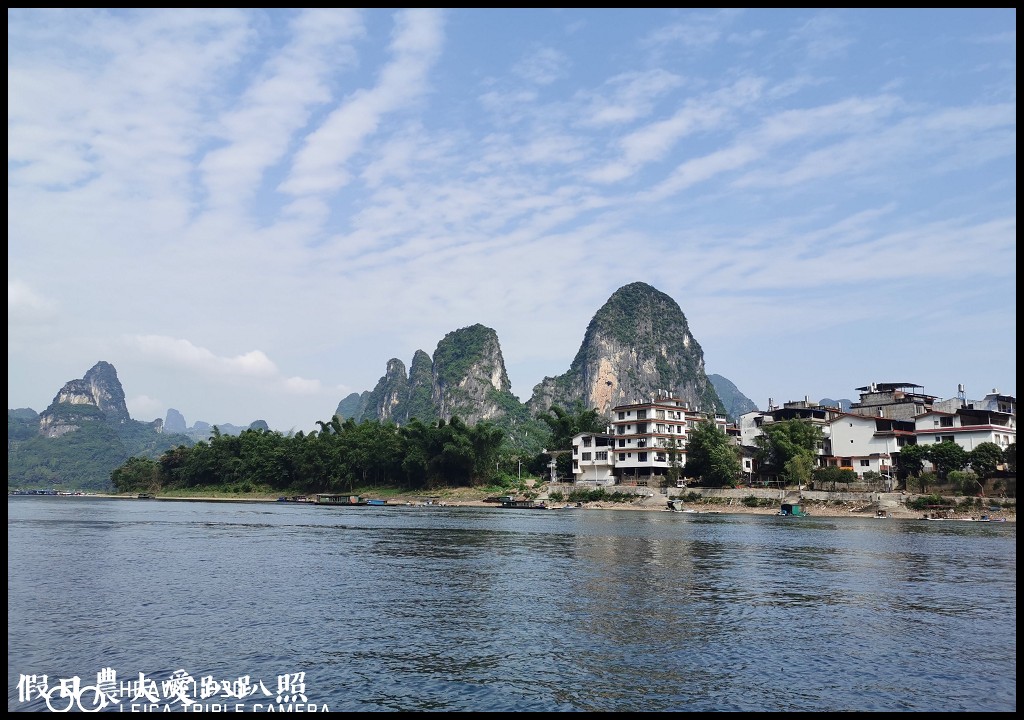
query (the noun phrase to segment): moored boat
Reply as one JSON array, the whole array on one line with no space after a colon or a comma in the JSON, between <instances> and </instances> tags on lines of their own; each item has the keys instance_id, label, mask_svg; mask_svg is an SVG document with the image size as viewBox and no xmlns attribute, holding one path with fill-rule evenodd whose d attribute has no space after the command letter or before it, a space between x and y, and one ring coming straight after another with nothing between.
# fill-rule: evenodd
<instances>
[{"instance_id":1,"label":"moored boat","mask_svg":"<svg viewBox=\"0 0 1024 720\"><path fill-rule=\"evenodd\" d=\"M547 503L526 499L519 499L507 496L500 499L500 505L502 508L521 509L548 509Z\"/></svg>"},{"instance_id":2,"label":"moored boat","mask_svg":"<svg viewBox=\"0 0 1024 720\"><path fill-rule=\"evenodd\" d=\"M316 505L349 506L363 505L367 503L358 495L322 493L316 495L314 501Z\"/></svg>"},{"instance_id":3,"label":"moored boat","mask_svg":"<svg viewBox=\"0 0 1024 720\"><path fill-rule=\"evenodd\" d=\"M799 504L793 503L782 503L779 515L789 517L800 517L807 516L809 513L804 512Z\"/></svg>"}]
</instances>

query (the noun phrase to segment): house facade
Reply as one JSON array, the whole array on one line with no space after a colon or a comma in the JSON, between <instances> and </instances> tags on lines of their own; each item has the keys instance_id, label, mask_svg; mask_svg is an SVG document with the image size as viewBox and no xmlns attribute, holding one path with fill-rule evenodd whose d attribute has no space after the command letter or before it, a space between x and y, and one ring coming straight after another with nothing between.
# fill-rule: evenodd
<instances>
[{"instance_id":1,"label":"house facade","mask_svg":"<svg viewBox=\"0 0 1024 720\"><path fill-rule=\"evenodd\" d=\"M583 433L574 437L572 443L574 483L601 485L625 484L632 485L647 485L660 484L674 469L681 470L685 465L687 432L702 421L712 420L723 433L729 434L729 425L724 415L709 416L690 409L687 403L676 397L663 396L650 401L618 406L611 410L610 433ZM738 435L733 427L733 436Z\"/></svg>"},{"instance_id":2,"label":"house facade","mask_svg":"<svg viewBox=\"0 0 1024 720\"><path fill-rule=\"evenodd\" d=\"M915 417L915 433L919 444L937 443L947 441L955 442L969 452L983 442L993 443L1003 450L1015 442L1015 416L1009 413L961 407L954 412L931 411Z\"/></svg>"},{"instance_id":3,"label":"house facade","mask_svg":"<svg viewBox=\"0 0 1024 720\"><path fill-rule=\"evenodd\" d=\"M735 427L722 415L709 416L691 409L681 399L666 396L613 408L607 433L581 433L572 439L573 483L589 485L661 485L669 475L683 476L688 433L700 423L709 419L740 448L742 481L749 483L759 479L757 438L767 424L797 419L819 426L823 440L817 451L816 465L851 469L860 478L871 472L891 481L895 478L900 450L907 445L954 441L969 452L983 442L990 442L1004 450L1016 441L1015 398L994 390L983 399L971 401L962 396L946 400L920 392L921 386L909 383L873 383L862 388L860 403L852 403L849 412L803 400L744 414Z\"/></svg>"},{"instance_id":4,"label":"house facade","mask_svg":"<svg viewBox=\"0 0 1024 720\"><path fill-rule=\"evenodd\" d=\"M741 417L743 444L755 445L757 437L767 423L796 418L808 421L820 427L825 441L818 454L818 465L852 469L861 479L869 471L890 479L894 476L900 450L908 444L924 444L953 441L969 452L983 442L991 442L1004 450L1015 441L1015 398L1000 393L995 389L981 400L967 400L961 385L958 397L945 400L921 392L921 386L910 383L873 383L861 388L860 402L851 404L849 412L844 413L838 408L815 406L806 401L786 404L781 408L771 408L766 412L754 411Z\"/></svg>"},{"instance_id":5,"label":"house facade","mask_svg":"<svg viewBox=\"0 0 1024 720\"><path fill-rule=\"evenodd\" d=\"M908 420L898 420L882 417L871 417L849 413L837 414L829 423L825 431L826 437L823 465L853 470L861 479L867 472L874 472L890 480L895 476L895 459L902 447L916 442L913 422Z\"/></svg>"}]
</instances>

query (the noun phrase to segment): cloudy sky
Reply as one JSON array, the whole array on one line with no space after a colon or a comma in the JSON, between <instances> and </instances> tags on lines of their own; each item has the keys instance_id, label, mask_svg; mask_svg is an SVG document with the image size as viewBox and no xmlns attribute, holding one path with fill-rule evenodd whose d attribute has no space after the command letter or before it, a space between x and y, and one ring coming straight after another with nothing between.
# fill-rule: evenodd
<instances>
[{"instance_id":1,"label":"cloudy sky","mask_svg":"<svg viewBox=\"0 0 1024 720\"><path fill-rule=\"evenodd\" d=\"M116 367L133 419L149 421L177 408L187 420L244 425L261 418L280 431L315 429L347 394L372 389L393 357L409 365L417 349L432 353L447 332L478 323L496 330L515 394L525 401L542 378L566 372L593 314L623 285L642 280L677 300L703 350L707 372L726 376L754 401L858 397L855 388L873 382L910 382L936 396L1016 393L1016 9L968 10L96 10L8 9L8 407L44 410L61 387L103 359Z\"/></svg>"}]
</instances>

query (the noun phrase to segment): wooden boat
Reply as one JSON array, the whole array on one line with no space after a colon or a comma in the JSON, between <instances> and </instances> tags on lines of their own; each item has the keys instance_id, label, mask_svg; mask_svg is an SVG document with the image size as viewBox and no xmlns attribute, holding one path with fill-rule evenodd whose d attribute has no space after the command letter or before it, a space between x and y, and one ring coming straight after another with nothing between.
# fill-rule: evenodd
<instances>
[{"instance_id":1,"label":"wooden boat","mask_svg":"<svg viewBox=\"0 0 1024 720\"><path fill-rule=\"evenodd\" d=\"M877 519L889 519L891 516L888 511L879 508L876 512L874 517Z\"/></svg>"},{"instance_id":2,"label":"wooden boat","mask_svg":"<svg viewBox=\"0 0 1024 720\"><path fill-rule=\"evenodd\" d=\"M387 501L383 499L368 499L364 504L371 506L383 506L387 505Z\"/></svg>"},{"instance_id":3,"label":"wooden boat","mask_svg":"<svg viewBox=\"0 0 1024 720\"><path fill-rule=\"evenodd\" d=\"M518 499L510 497L501 497L501 508L522 509L548 509L548 506L543 502L539 502L527 499Z\"/></svg>"},{"instance_id":4,"label":"wooden boat","mask_svg":"<svg viewBox=\"0 0 1024 720\"><path fill-rule=\"evenodd\" d=\"M314 502L318 505L348 506L365 505L365 501L360 496L356 495L326 493L316 494Z\"/></svg>"}]
</instances>

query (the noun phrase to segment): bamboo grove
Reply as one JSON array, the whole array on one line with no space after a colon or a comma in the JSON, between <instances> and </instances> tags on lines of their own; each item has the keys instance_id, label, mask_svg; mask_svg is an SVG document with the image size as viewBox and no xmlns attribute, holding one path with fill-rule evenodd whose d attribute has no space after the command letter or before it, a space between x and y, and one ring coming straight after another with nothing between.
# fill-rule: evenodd
<instances>
[{"instance_id":1,"label":"bamboo grove","mask_svg":"<svg viewBox=\"0 0 1024 720\"><path fill-rule=\"evenodd\" d=\"M330 422L318 421L321 430L287 436L275 431L249 429L238 435L222 435L215 426L209 440L168 450L157 459L132 457L114 471L111 479L117 492L215 488L244 492L265 490L302 493L345 492L372 486L400 487L412 490L454 485L475 486L494 481L505 435L501 429L485 421L469 426L457 417L427 425L415 419L402 427L390 422L341 420L335 416Z\"/></svg>"}]
</instances>

